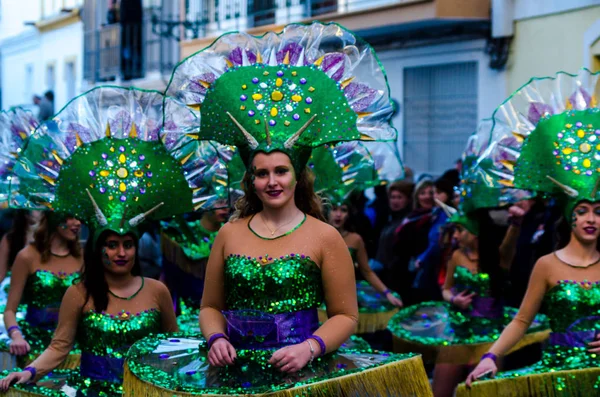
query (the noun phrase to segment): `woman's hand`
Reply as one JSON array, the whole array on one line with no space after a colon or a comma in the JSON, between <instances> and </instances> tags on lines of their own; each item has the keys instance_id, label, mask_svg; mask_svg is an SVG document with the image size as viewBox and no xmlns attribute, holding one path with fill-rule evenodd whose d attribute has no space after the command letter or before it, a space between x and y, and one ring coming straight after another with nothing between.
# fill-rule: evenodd
<instances>
[{"instance_id":1,"label":"woman's hand","mask_svg":"<svg viewBox=\"0 0 600 397\"><path fill-rule=\"evenodd\" d=\"M13 372L8 375L4 378L0 380L0 391L7 391L10 386L14 384L22 384L30 381L32 377L32 373L29 371L22 371L18 372Z\"/></svg>"},{"instance_id":2,"label":"woman's hand","mask_svg":"<svg viewBox=\"0 0 600 397\"><path fill-rule=\"evenodd\" d=\"M222 367L228 365L232 365L237 357L235 349L227 339L223 338L218 338L212 345L209 351L208 356L208 360L211 365L217 367Z\"/></svg>"},{"instance_id":3,"label":"woman's hand","mask_svg":"<svg viewBox=\"0 0 600 397\"><path fill-rule=\"evenodd\" d=\"M470 293L466 290L465 290L454 296L452 303L459 308L463 310L465 310L471 305L473 298L476 294L474 293Z\"/></svg>"},{"instance_id":4,"label":"woman's hand","mask_svg":"<svg viewBox=\"0 0 600 397\"><path fill-rule=\"evenodd\" d=\"M595 340L587 344L592 348L588 348L588 352L593 353L600 353L600 332L597 332L595 336Z\"/></svg>"},{"instance_id":5,"label":"woman's hand","mask_svg":"<svg viewBox=\"0 0 600 397\"><path fill-rule=\"evenodd\" d=\"M494 377L498 370L496 363L490 358L482 359L472 372L467 376L466 383L467 387L471 387L472 383L487 374L491 374L492 377Z\"/></svg>"},{"instance_id":6,"label":"woman's hand","mask_svg":"<svg viewBox=\"0 0 600 397\"><path fill-rule=\"evenodd\" d=\"M298 371L305 367L312 357L310 347L306 341L298 344L287 346L280 349L273 353L269 363L282 372L293 373ZM313 342L313 346L317 343ZM317 356L316 352L313 356Z\"/></svg>"},{"instance_id":7,"label":"woman's hand","mask_svg":"<svg viewBox=\"0 0 600 397\"><path fill-rule=\"evenodd\" d=\"M27 354L30 350L30 346L28 342L23 338L22 334L18 331L14 331L11 335L11 341L9 347L9 351L11 354L21 356Z\"/></svg>"},{"instance_id":8,"label":"woman's hand","mask_svg":"<svg viewBox=\"0 0 600 397\"><path fill-rule=\"evenodd\" d=\"M403 307L403 303L401 299L397 298L392 292L388 292L386 295L386 299L393 305L399 307Z\"/></svg>"}]
</instances>

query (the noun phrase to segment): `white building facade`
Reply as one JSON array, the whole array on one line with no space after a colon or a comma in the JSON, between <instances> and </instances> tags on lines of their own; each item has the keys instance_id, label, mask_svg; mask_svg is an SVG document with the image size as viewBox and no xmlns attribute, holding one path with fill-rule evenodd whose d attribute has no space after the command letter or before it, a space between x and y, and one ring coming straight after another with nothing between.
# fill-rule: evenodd
<instances>
[{"instance_id":1,"label":"white building facade","mask_svg":"<svg viewBox=\"0 0 600 397\"><path fill-rule=\"evenodd\" d=\"M54 92L54 111L58 111L71 99L83 91L83 27L80 16L82 0L27 0L27 7L23 6L23 0L6 0L1 3L0 31L1 99L2 108L21 106L33 108L32 95L41 95L50 90Z\"/></svg>"}]
</instances>

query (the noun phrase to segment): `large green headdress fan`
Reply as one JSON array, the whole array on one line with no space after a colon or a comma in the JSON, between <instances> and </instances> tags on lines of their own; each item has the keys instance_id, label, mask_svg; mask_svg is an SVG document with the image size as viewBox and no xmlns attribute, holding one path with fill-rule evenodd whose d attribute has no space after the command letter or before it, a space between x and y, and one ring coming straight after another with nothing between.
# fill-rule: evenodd
<instances>
[{"instance_id":1,"label":"large green headdress fan","mask_svg":"<svg viewBox=\"0 0 600 397\"><path fill-rule=\"evenodd\" d=\"M553 77L533 79L514 93L494 112L490 146L485 156L493 161L493 180L498 185L530 190L565 198L565 213L569 218L575 204L583 200L594 202L600 199L598 188L600 177L600 112L597 100L600 89L598 82L598 74L583 68L576 76L561 72Z\"/></svg>"},{"instance_id":2,"label":"large green headdress fan","mask_svg":"<svg viewBox=\"0 0 600 397\"><path fill-rule=\"evenodd\" d=\"M349 31L336 24L324 24L315 22L310 25L295 24L286 26L281 34L268 33L260 38L238 32L225 34L208 47L182 61L174 70L167 92L201 113L199 138L237 146L245 166L249 165L255 153L281 151L289 155L297 171L302 170L307 162L312 148L325 144L356 140L382 140L395 141L397 133L390 122L393 111L386 76L372 48Z\"/></svg>"},{"instance_id":3,"label":"large green headdress fan","mask_svg":"<svg viewBox=\"0 0 600 397\"><path fill-rule=\"evenodd\" d=\"M8 205L17 208L27 208L29 203L25 198L16 194L18 190L19 182L18 178L14 175L13 170L16 160L21 154L22 149L26 140L35 130L38 126L38 123L32 112L19 107L15 107L8 110L0 112L0 206L4 207ZM9 193L11 184L15 189L14 194ZM12 197L12 202L9 203L9 197Z\"/></svg>"},{"instance_id":4,"label":"large green headdress fan","mask_svg":"<svg viewBox=\"0 0 600 397\"><path fill-rule=\"evenodd\" d=\"M466 147L462 155L462 163L461 180L458 189L460 196L460 212L469 213L481 208L490 208L506 206L533 196L529 191L511 188L496 184L492 173L494 169L492 160L487 156L486 158L492 125L492 119L484 119L479 123L477 131L469 137Z\"/></svg>"},{"instance_id":5,"label":"large green headdress fan","mask_svg":"<svg viewBox=\"0 0 600 397\"><path fill-rule=\"evenodd\" d=\"M188 148L198 144L189 134L195 126L196 118L190 109L157 92L118 87L97 87L72 100L53 119L42 124L27 142L15 171L21 179L21 190L35 206L74 215L95 230L96 239L104 229L123 234L131 232L137 234L137 228L146 218L161 219L177 213L187 212L206 207L208 198L201 163L195 156L197 151Z\"/></svg>"},{"instance_id":6,"label":"large green headdress fan","mask_svg":"<svg viewBox=\"0 0 600 397\"><path fill-rule=\"evenodd\" d=\"M385 183L403 176L403 168L399 157L394 149L395 145L384 142L361 142L353 141L339 144L335 146L325 145L314 149L308 164L316 176L315 183L315 190L325 197L334 205L340 205L346 202L353 191L359 191Z\"/></svg>"}]
</instances>

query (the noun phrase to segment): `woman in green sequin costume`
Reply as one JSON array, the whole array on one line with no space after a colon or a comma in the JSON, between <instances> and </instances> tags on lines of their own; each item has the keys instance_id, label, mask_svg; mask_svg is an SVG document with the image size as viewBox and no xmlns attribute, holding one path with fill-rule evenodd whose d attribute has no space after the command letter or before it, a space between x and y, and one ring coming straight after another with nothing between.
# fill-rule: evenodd
<instances>
[{"instance_id":1,"label":"woman in green sequin costume","mask_svg":"<svg viewBox=\"0 0 600 397\"><path fill-rule=\"evenodd\" d=\"M390 291L370 267L365 244L361 236L353 232L350 216L352 206L350 198L353 192L359 191L384 183L386 179L403 175L400 160L385 142L358 142L352 141L329 147L321 147L314 150L308 165L318 177L315 183L315 188L325 200L325 211L328 223L334 227L342 236L350 252L354 264L359 312L359 318L356 333L361 334L385 330L390 319L402 305L402 301L397 295ZM319 312L319 318L323 323L327 318L324 307ZM388 167L382 167L385 161Z\"/></svg>"},{"instance_id":2,"label":"woman in green sequin costume","mask_svg":"<svg viewBox=\"0 0 600 397\"><path fill-rule=\"evenodd\" d=\"M485 151L490 124L485 121L480 124L478 131L470 138L463 156L464 164L460 192L461 197L460 208L470 212L465 214L438 201L438 205L446 211L456 229L454 235L459 247L452 255L448 262L445 282L441 292L445 302L426 302L403 309L388 324L394 338L395 351L417 350L424 353L428 360L435 363L433 382L434 396L452 396L455 388L466 376L469 365L474 364L496 339L517 311L503 305L503 274L510 266L513 252L520 229L517 218L512 220L503 238L491 230L495 227L485 212L485 208L498 206L521 199L524 193L515 189L487 188L480 176L482 172L481 162L472 160ZM541 315L528 330L528 336L518 348L544 339L547 335L547 324ZM519 213L511 207L513 213Z\"/></svg>"},{"instance_id":3,"label":"woman in green sequin costume","mask_svg":"<svg viewBox=\"0 0 600 397\"><path fill-rule=\"evenodd\" d=\"M600 110L596 107L599 90L598 75L583 69L577 76L559 72L554 78L533 79L510 97L494 114L495 124L492 135L496 150L487 154L495 163L495 182L528 189L551 195L563 201L564 215L562 248L538 260L531 275L526 294L518 313L468 377L467 384L470 389L463 386L457 391L460 396L583 396L597 395L600 382L600 369L598 365L600 317L600 252L598 248L600 233L600 198L598 188L600 163L597 157L596 139L600 131ZM494 380L475 382L497 372L496 360L502 356L523 338L524 332L534 316L543 306L550 320L552 331L549 342L543 352L542 360L531 366L520 370L499 373Z\"/></svg>"},{"instance_id":4,"label":"woman in green sequin costume","mask_svg":"<svg viewBox=\"0 0 600 397\"><path fill-rule=\"evenodd\" d=\"M338 232L323 221L320 201L314 193L313 175L306 166L313 148L323 144L360 139L394 139L396 134L389 122L392 110L384 75L368 45L340 25L315 23L311 25L290 25L279 35L270 33L260 38L236 32L225 35L210 47L188 58L175 69L167 93L202 111L198 138L237 146L246 169L242 184L246 196L236 202L236 213L217 235L209 258L200 313L200 326L207 343L199 343L199 351L192 360L170 366L160 362L160 346L152 346L143 354L127 361L132 373L125 376L124 391L133 395L166 396L197 394L243 395L273 392L273 396L309 395L431 395L420 357L412 355L401 356L361 351L335 352L353 334L358 314L353 264L347 246ZM325 300L330 318L320 327L316 310ZM357 109L364 109L363 121L358 120ZM344 55L352 51L359 55L352 58ZM362 80L369 72L372 79Z\"/></svg>"},{"instance_id":5,"label":"woman in green sequin costume","mask_svg":"<svg viewBox=\"0 0 600 397\"><path fill-rule=\"evenodd\" d=\"M24 362L28 363L48 346L58 322L58 310L65 292L79 275L83 265L83 259L79 239L80 221L70 216L62 216L52 213L45 213L34 235L34 242L26 247L17 254L13 268L8 299L4 315L5 325L10 341L4 340L4 349L17 356L24 356ZM16 315L17 309L20 303L27 304L26 318L17 322Z\"/></svg>"},{"instance_id":6,"label":"woman in green sequin costume","mask_svg":"<svg viewBox=\"0 0 600 397\"><path fill-rule=\"evenodd\" d=\"M28 166L17 169L23 186L39 189L28 193L33 206L41 199L57 211L68 211L85 221L92 231L85 252L86 266L80 281L68 289L60 307L59 324L51 343L41 356L22 371L9 374L0 383L4 391L13 383L18 383L9 393L32 395L51 395L112 396L120 394L126 352L136 340L157 333L178 331L170 294L165 285L157 281L141 277L137 250L140 227L146 219L155 220L193 211L195 201L206 205L201 184L197 184L190 171L203 165L194 154L198 145L183 132L196 118L186 107L169 100L157 92L115 87L98 87L76 98L51 120L42 126L28 143L19 160ZM81 364L79 371L53 371L64 359L76 341L80 344ZM43 173L49 157L62 160L53 163L52 176ZM29 185L29 178L35 180L39 173L47 183L40 185ZM168 196L176 201L178 206L164 206L161 199ZM84 191L83 195L73 195L72 191ZM107 103L112 104L108 109L100 106ZM24 384L33 380L37 384Z\"/></svg>"}]
</instances>

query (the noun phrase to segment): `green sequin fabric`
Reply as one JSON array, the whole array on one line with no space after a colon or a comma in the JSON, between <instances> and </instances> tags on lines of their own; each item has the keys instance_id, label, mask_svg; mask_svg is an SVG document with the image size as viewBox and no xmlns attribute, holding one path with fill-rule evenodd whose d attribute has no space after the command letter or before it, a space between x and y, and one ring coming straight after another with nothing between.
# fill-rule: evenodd
<instances>
[{"instance_id":1,"label":"green sequin fabric","mask_svg":"<svg viewBox=\"0 0 600 397\"><path fill-rule=\"evenodd\" d=\"M561 333L569 331L584 331L589 330L596 331L600 330L600 282L577 282L563 279L546 294L543 304L551 324L552 331ZM531 366L514 371L509 371L497 374L497 378L505 378L565 370L583 369L598 366L599 360L598 354L587 352L588 346L577 347L554 345L549 343L543 350L542 360Z\"/></svg>"},{"instance_id":2,"label":"green sequin fabric","mask_svg":"<svg viewBox=\"0 0 600 397\"><path fill-rule=\"evenodd\" d=\"M320 269L312 259L307 256L292 253L278 258L273 258L267 254L263 257L253 258L241 255L231 255L226 258L225 265L225 287L226 305L228 310L242 310L246 309L257 310L271 314L276 314L299 311L318 307L324 299L323 295Z\"/></svg>"},{"instance_id":3,"label":"green sequin fabric","mask_svg":"<svg viewBox=\"0 0 600 397\"><path fill-rule=\"evenodd\" d=\"M464 345L495 342L504 328L516 316L517 310L513 308L504 307L503 312L499 318L488 318L471 316L469 311L462 311L447 302L426 302L401 309L389 322L388 328L396 337L420 344L437 346ZM464 290L477 293L480 297L490 297L490 283L489 276L484 273L473 274L466 268L462 266L457 266L454 274L456 291L460 292ZM549 328L547 318L543 315L537 315L529 328L528 333L540 332Z\"/></svg>"},{"instance_id":4,"label":"green sequin fabric","mask_svg":"<svg viewBox=\"0 0 600 397\"><path fill-rule=\"evenodd\" d=\"M123 312L117 315L113 315L91 311L84 314L79 325L77 335L81 350L98 356L108 356L116 358L123 358L128 348L136 341L152 333L158 333L161 329L161 316L159 311L153 309L139 313L135 313Z\"/></svg>"},{"instance_id":5,"label":"green sequin fabric","mask_svg":"<svg viewBox=\"0 0 600 397\"><path fill-rule=\"evenodd\" d=\"M82 315L77 332L77 340L82 352L98 356L120 359L124 359L130 346L135 342L149 335L161 333L161 318L160 311L153 309L137 313L123 312L117 315L89 311ZM44 396L66 396L60 390L65 387L72 389L84 396L113 396L120 395L122 391L121 383L116 384L108 381L102 381L82 377L77 370L64 370L60 371L54 371L43 378L34 385L16 385L17 389L32 391Z\"/></svg>"},{"instance_id":6,"label":"green sequin fabric","mask_svg":"<svg viewBox=\"0 0 600 397\"><path fill-rule=\"evenodd\" d=\"M22 301L27 307L36 311L44 311L53 312L56 319L63 296L66 291L81 274L77 272L69 274L62 272L55 273L45 270L37 270L28 277L24 288ZM52 339L56 325L56 321L43 322L34 326L31 325L24 319L18 321L22 333L30 345L32 354L39 354L49 345ZM8 343L9 339L4 339L0 341L0 350L8 350ZM78 354L78 349L72 352Z\"/></svg>"},{"instance_id":7,"label":"green sequin fabric","mask_svg":"<svg viewBox=\"0 0 600 397\"><path fill-rule=\"evenodd\" d=\"M184 220L172 221L162 223L163 232L171 239L179 244L187 257L192 260L199 260L208 258L213 244L218 231L211 232L202 227L200 221L188 222Z\"/></svg>"},{"instance_id":8,"label":"green sequin fabric","mask_svg":"<svg viewBox=\"0 0 600 397\"><path fill-rule=\"evenodd\" d=\"M235 365L220 368L212 367L208 364L206 357L207 353L205 340L185 334L174 334L146 338L133 345L128 356L127 362L132 373L139 378L152 384L169 390L191 393L195 395L210 394L238 394L242 395L272 392L313 383L377 367L377 366L412 357L415 354L397 354L379 353L359 348L364 344L360 340L350 341L336 353L317 358L300 372L293 374L283 374L267 363L275 350L237 350L237 357Z\"/></svg>"},{"instance_id":9,"label":"green sequin fabric","mask_svg":"<svg viewBox=\"0 0 600 397\"><path fill-rule=\"evenodd\" d=\"M55 273L45 270L37 270L28 277L23 293L23 303L38 308L52 308L58 310L63 297L66 291L81 274L77 272L69 274L62 272Z\"/></svg>"}]
</instances>

